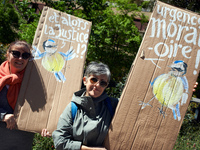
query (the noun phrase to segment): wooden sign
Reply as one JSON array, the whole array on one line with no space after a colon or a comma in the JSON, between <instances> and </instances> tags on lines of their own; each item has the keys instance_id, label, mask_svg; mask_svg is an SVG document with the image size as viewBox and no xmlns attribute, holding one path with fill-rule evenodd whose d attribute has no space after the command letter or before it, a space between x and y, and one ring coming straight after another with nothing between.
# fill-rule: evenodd
<instances>
[{"instance_id":1,"label":"wooden sign","mask_svg":"<svg viewBox=\"0 0 200 150\"><path fill-rule=\"evenodd\" d=\"M82 19L44 6L39 22L32 46L33 48L32 54L34 57L32 61L30 61L27 67L15 110L15 115L17 118L18 129L27 131L38 132L40 133L43 128L47 128L47 130L51 132L56 129L57 123L60 115L68 103L69 103L74 92L80 89L82 82L83 72L85 60L91 27L92 23Z\"/></svg>"},{"instance_id":2,"label":"wooden sign","mask_svg":"<svg viewBox=\"0 0 200 150\"><path fill-rule=\"evenodd\" d=\"M199 31L200 27L200 18L197 14L168 5L158 1L153 12L144 37L137 55L130 71L129 76L121 97L107 137L105 141L105 147L110 150L160 150L168 150L173 149L178 134L192 95L193 86L197 79L199 73L200 47L200 35Z\"/></svg>"}]
</instances>

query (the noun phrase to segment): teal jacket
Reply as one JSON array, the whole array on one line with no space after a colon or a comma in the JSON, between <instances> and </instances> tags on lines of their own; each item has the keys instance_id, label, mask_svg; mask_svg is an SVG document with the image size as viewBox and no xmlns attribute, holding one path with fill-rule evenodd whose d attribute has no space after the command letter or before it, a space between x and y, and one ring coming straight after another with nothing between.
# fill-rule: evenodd
<instances>
[{"instance_id":1,"label":"teal jacket","mask_svg":"<svg viewBox=\"0 0 200 150\"><path fill-rule=\"evenodd\" d=\"M101 147L107 134L112 118L112 117L104 101L108 96L105 92L99 97L95 99L87 96L83 96L85 92L85 89L82 89L81 91L75 92L72 98L72 101L76 104L78 108L74 121L72 120L71 107L71 103L67 105L67 106L61 115L58 122L57 127L57 128L52 134L53 139L55 147L58 150L80 150L81 145L83 145L95 147ZM113 110L115 110L118 102L118 99L110 98L112 106L113 106Z\"/></svg>"}]
</instances>

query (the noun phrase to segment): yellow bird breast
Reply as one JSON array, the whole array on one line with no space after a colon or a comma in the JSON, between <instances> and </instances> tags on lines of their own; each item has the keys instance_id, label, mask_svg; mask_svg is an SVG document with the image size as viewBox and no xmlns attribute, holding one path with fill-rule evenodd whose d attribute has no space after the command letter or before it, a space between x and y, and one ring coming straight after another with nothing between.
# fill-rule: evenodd
<instances>
[{"instance_id":1,"label":"yellow bird breast","mask_svg":"<svg viewBox=\"0 0 200 150\"><path fill-rule=\"evenodd\" d=\"M58 53L55 53L51 55L48 54L46 55L45 56L42 60L42 64L45 69L51 72L57 72L61 71L64 65L65 65L65 60L64 62L63 56Z\"/></svg>"},{"instance_id":2,"label":"yellow bird breast","mask_svg":"<svg viewBox=\"0 0 200 150\"><path fill-rule=\"evenodd\" d=\"M153 85L153 91L154 95L156 95L157 100L162 104L167 107L172 106L178 103L182 96L184 89L182 81L180 77L171 76L170 74L165 74L158 76L155 81Z\"/></svg>"}]
</instances>

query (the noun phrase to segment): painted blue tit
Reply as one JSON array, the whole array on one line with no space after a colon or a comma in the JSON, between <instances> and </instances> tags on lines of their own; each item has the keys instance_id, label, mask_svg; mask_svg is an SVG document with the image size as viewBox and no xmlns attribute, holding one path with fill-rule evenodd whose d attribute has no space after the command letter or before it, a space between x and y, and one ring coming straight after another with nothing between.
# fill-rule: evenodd
<instances>
[{"instance_id":1,"label":"painted blue tit","mask_svg":"<svg viewBox=\"0 0 200 150\"><path fill-rule=\"evenodd\" d=\"M61 71L63 68L65 64L65 61L73 59L75 56L76 55L73 50L73 47L72 47L65 53L61 52L57 52L57 46L55 41L51 39L49 39L43 42L43 47L45 51L42 54L39 49L38 49L34 46L33 45L34 50L33 53L34 59L41 59L42 57L42 65L47 71L52 72L53 72L57 81L62 82L60 81L65 82L66 78L65 77L62 73Z\"/></svg>"},{"instance_id":2,"label":"painted blue tit","mask_svg":"<svg viewBox=\"0 0 200 150\"><path fill-rule=\"evenodd\" d=\"M187 65L184 61L180 60L176 60L178 61L174 61L169 67L172 69L166 74L162 74L155 78L153 82L150 83L152 87L154 96L151 100L147 103L142 103L142 109L148 105L152 107L149 103L153 98L155 98L160 102L162 106L161 109L159 108L160 112L164 117L165 112L163 112L163 106L167 107L171 109L172 109L174 119L176 120L176 119L180 120L181 119L180 110L180 101L182 98L181 105L187 102L188 96L188 83L187 79L184 75L186 74L187 70Z\"/></svg>"}]
</instances>

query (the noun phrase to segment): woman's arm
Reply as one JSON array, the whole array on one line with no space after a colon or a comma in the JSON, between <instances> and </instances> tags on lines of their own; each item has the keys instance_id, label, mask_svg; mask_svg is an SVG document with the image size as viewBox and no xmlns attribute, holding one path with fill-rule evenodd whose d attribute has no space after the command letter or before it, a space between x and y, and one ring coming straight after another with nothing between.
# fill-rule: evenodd
<instances>
[{"instance_id":1,"label":"woman's arm","mask_svg":"<svg viewBox=\"0 0 200 150\"><path fill-rule=\"evenodd\" d=\"M57 128L52 134L53 139L55 147L57 150L62 149L60 150L67 149L76 150L80 150L82 142L78 141L74 141L73 138L73 130L72 128L73 124L71 112L71 102L65 109L61 115L58 122L57 127Z\"/></svg>"}]
</instances>

